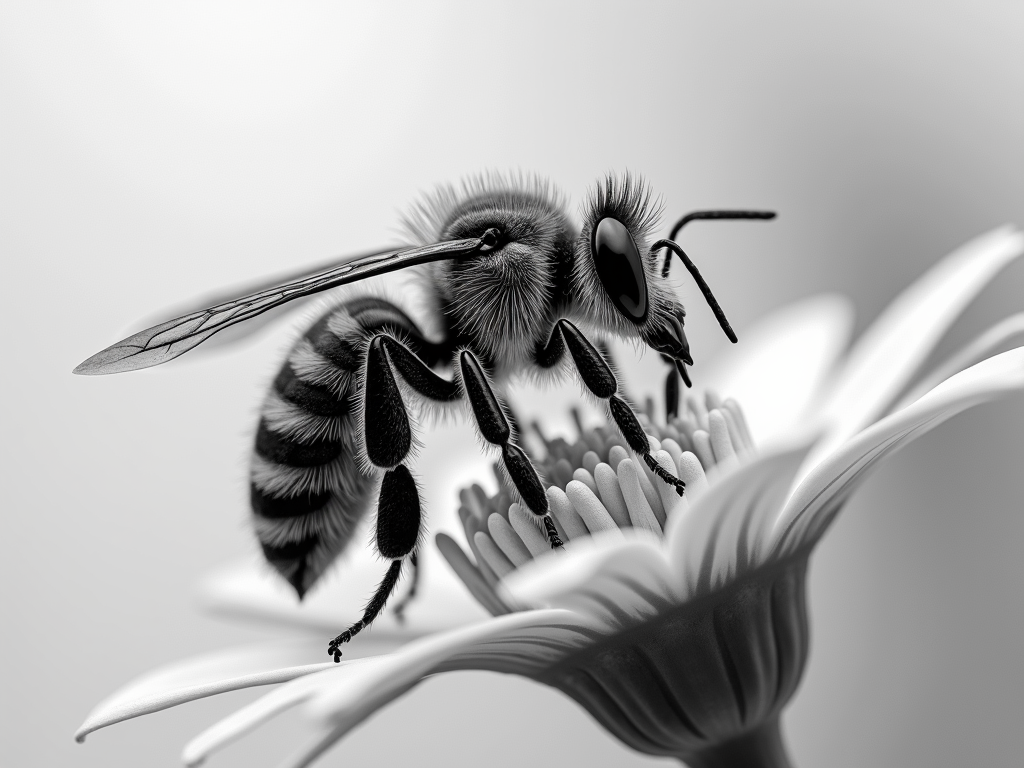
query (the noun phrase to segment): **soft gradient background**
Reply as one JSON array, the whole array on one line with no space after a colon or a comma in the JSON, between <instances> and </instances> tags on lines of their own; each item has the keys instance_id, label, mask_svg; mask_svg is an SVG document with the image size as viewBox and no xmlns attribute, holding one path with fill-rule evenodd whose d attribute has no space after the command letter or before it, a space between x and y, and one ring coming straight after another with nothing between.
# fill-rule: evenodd
<instances>
[{"instance_id":1,"label":"soft gradient background","mask_svg":"<svg viewBox=\"0 0 1024 768\"><path fill-rule=\"evenodd\" d=\"M0 759L5 765L174 766L185 739L252 695L237 694L116 726L76 746L70 735L96 700L158 662L267 636L266 630L203 617L194 608L191 587L211 567L254 550L246 526L246 459L259 400L294 331L287 322L243 347L132 375L90 379L70 376L71 367L161 309L207 290L390 241L401 208L433 184L487 168L537 170L579 200L587 184L610 169L644 172L674 216L696 207L772 206L782 213L776 224L695 225L685 241L738 328L783 302L827 288L855 298L861 329L902 286L959 243L1006 220L1024 224L1024 5L976 1L960 3L632 3L346 4L279 3L67 4L10 1L0 5L0 232L4 366L2 660ZM1024 442L1024 398L961 415L892 460L856 496L813 559L811 583L813 650L803 685L784 721L797 766L1019 765L1024 694L1024 519L1019 488ZM356 730L322 764L619 765L654 763L619 746L565 698L518 679L466 673L430 681ZM1024 265L1016 265L989 289L942 345L946 352L1024 304ZM291 748L294 716L223 752L211 766L272 765ZM723 341L691 284L680 281L697 368ZM470 433L451 429L429 444L442 452ZM785 359L764 376L786 377Z\"/></svg>"}]
</instances>

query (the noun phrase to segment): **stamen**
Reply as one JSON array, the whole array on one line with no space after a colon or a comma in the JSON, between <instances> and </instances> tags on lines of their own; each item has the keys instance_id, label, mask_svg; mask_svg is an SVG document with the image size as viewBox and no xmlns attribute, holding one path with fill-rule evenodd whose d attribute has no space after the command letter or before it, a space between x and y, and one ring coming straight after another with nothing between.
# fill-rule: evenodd
<instances>
[{"instance_id":1,"label":"stamen","mask_svg":"<svg viewBox=\"0 0 1024 768\"><path fill-rule=\"evenodd\" d=\"M706 407L709 412L714 409L721 409L723 404L721 399L716 392L709 390L705 394L705 401Z\"/></svg>"},{"instance_id":2,"label":"stamen","mask_svg":"<svg viewBox=\"0 0 1024 768\"><path fill-rule=\"evenodd\" d=\"M677 513L685 497L677 494L675 488L665 483L659 483L657 487L664 510L666 522L672 515ZM653 457L662 468L675 475L676 471L676 464L669 453L663 449L653 453ZM664 527L665 521L660 521Z\"/></svg>"},{"instance_id":3,"label":"stamen","mask_svg":"<svg viewBox=\"0 0 1024 768\"><path fill-rule=\"evenodd\" d=\"M696 430L692 436L694 447L694 451L707 471L715 465L715 459L710 440L710 436L708 432L703 430Z\"/></svg>"},{"instance_id":4,"label":"stamen","mask_svg":"<svg viewBox=\"0 0 1024 768\"><path fill-rule=\"evenodd\" d=\"M579 468L573 474L573 480L584 484L595 494L597 494L598 490L595 480L590 471L584 468Z\"/></svg>"},{"instance_id":5,"label":"stamen","mask_svg":"<svg viewBox=\"0 0 1024 768\"><path fill-rule=\"evenodd\" d=\"M622 440L616 435L606 437L603 454L601 454L607 462L613 448L618 447L625 449Z\"/></svg>"},{"instance_id":6,"label":"stamen","mask_svg":"<svg viewBox=\"0 0 1024 768\"><path fill-rule=\"evenodd\" d=\"M533 513L525 509L518 503L512 503L509 509L509 523L519 536L533 557L537 557L549 551L550 547L545 534L538 525L537 521L539 518Z\"/></svg>"},{"instance_id":7,"label":"stamen","mask_svg":"<svg viewBox=\"0 0 1024 768\"><path fill-rule=\"evenodd\" d=\"M485 511L488 499L486 494L478 484L474 483L469 489L463 489L460 493L460 500L463 506L476 518L481 521L487 518Z\"/></svg>"},{"instance_id":8,"label":"stamen","mask_svg":"<svg viewBox=\"0 0 1024 768\"><path fill-rule=\"evenodd\" d=\"M592 534L607 530L619 530L614 520L591 489L583 483L578 481L571 481L566 488L566 494L569 500Z\"/></svg>"},{"instance_id":9,"label":"stamen","mask_svg":"<svg viewBox=\"0 0 1024 768\"><path fill-rule=\"evenodd\" d=\"M550 487L547 492L551 513L565 532L567 541L586 536L589 534L587 527L574 509L564 491L556 487Z\"/></svg>"},{"instance_id":10,"label":"stamen","mask_svg":"<svg viewBox=\"0 0 1024 768\"><path fill-rule=\"evenodd\" d=\"M595 480L600 498L606 509L620 528L630 527L631 523L628 509L624 500L615 470L607 463L600 463L595 470Z\"/></svg>"},{"instance_id":11,"label":"stamen","mask_svg":"<svg viewBox=\"0 0 1024 768\"><path fill-rule=\"evenodd\" d=\"M687 483L687 494L692 501L708 490L709 486L705 471L698 457L693 452L687 451L682 454L678 463L679 477Z\"/></svg>"},{"instance_id":12,"label":"stamen","mask_svg":"<svg viewBox=\"0 0 1024 768\"><path fill-rule=\"evenodd\" d=\"M715 456L716 462L723 470L730 469L738 465L738 459L735 452L725 419L719 409L714 409L709 414L710 438L711 446Z\"/></svg>"},{"instance_id":13,"label":"stamen","mask_svg":"<svg viewBox=\"0 0 1024 768\"><path fill-rule=\"evenodd\" d=\"M591 429L582 437L582 441L584 442L591 452L596 452L602 450L605 440L605 438L595 429ZM584 463L582 459L580 463ZM584 454L584 460L586 455Z\"/></svg>"},{"instance_id":14,"label":"stamen","mask_svg":"<svg viewBox=\"0 0 1024 768\"><path fill-rule=\"evenodd\" d=\"M599 454L592 450L584 454L583 461L583 467L593 476L596 466L601 460Z\"/></svg>"},{"instance_id":15,"label":"stamen","mask_svg":"<svg viewBox=\"0 0 1024 768\"><path fill-rule=\"evenodd\" d=\"M662 449L666 451L671 457L674 465L678 464L679 459L682 454L683 450L676 440L673 438L669 437L662 441Z\"/></svg>"},{"instance_id":16,"label":"stamen","mask_svg":"<svg viewBox=\"0 0 1024 768\"><path fill-rule=\"evenodd\" d=\"M518 568L531 560L532 556L519 536L505 518L495 512L488 519L487 523L489 531L493 540L513 565Z\"/></svg>"},{"instance_id":17,"label":"stamen","mask_svg":"<svg viewBox=\"0 0 1024 768\"><path fill-rule=\"evenodd\" d=\"M633 527L648 530L658 535L662 534L662 528L642 489L640 479L641 475L632 459L626 459L619 463L617 473L620 485Z\"/></svg>"},{"instance_id":18,"label":"stamen","mask_svg":"<svg viewBox=\"0 0 1024 768\"><path fill-rule=\"evenodd\" d=\"M723 407L720 411L726 422L731 440L738 456L749 452L749 447L746 445L735 418L727 408Z\"/></svg>"},{"instance_id":19,"label":"stamen","mask_svg":"<svg viewBox=\"0 0 1024 768\"><path fill-rule=\"evenodd\" d=\"M512 564L505 556L488 534L478 530L474 535L477 550L498 578L502 579L515 569Z\"/></svg>"},{"instance_id":20,"label":"stamen","mask_svg":"<svg viewBox=\"0 0 1024 768\"><path fill-rule=\"evenodd\" d=\"M499 578L483 556L476 542L476 533L482 532L480 522L470 515L469 513L464 521L467 541L475 559L480 572L492 588L496 588L498 584Z\"/></svg>"},{"instance_id":21,"label":"stamen","mask_svg":"<svg viewBox=\"0 0 1024 768\"><path fill-rule=\"evenodd\" d=\"M573 468L571 463L566 459L562 458L555 463L551 470L551 479L553 483L563 489L572 480L573 474Z\"/></svg>"},{"instance_id":22,"label":"stamen","mask_svg":"<svg viewBox=\"0 0 1024 768\"><path fill-rule=\"evenodd\" d=\"M618 445L611 448L609 452L609 458L608 462L613 468L617 468L622 461L628 459L629 455L625 448L619 445Z\"/></svg>"},{"instance_id":23,"label":"stamen","mask_svg":"<svg viewBox=\"0 0 1024 768\"><path fill-rule=\"evenodd\" d=\"M651 508L659 522L663 526L666 518L663 504L656 487L668 484L659 478L655 474L645 461L636 462L640 469L639 480L641 488ZM678 493L674 485L672 485L673 492Z\"/></svg>"},{"instance_id":24,"label":"stamen","mask_svg":"<svg viewBox=\"0 0 1024 768\"><path fill-rule=\"evenodd\" d=\"M681 436L685 437L692 444L692 434L701 427L695 419L683 414L674 421L675 426L681 431ZM683 445L682 440L679 445Z\"/></svg>"},{"instance_id":25,"label":"stamen","mask_svg":"<svg viewBox=\"0 0 1024 768\"><path fill-rule=\"evenodd\" d=\"M472 564L462 548L450 537L443 533L438 533L435 539L438 548L456 574L463 582L478 601L493 615L509 614L509 610L497 595L492 587L482 576L480 570Z\"/></svg>"},{"instance_id":26,"label":"stamen","mask_svg":"<svg viewBox=\"0 0 1024 768\"><path fill-rule=\"evenodd\" d=\"M678 444L679 438L679 431L673 424L667 424L662 429L662 442L667 439L675 440Z\"/></svg>"},{"instance_id":27,"label":"stamen","mask_svg":"<svg viewBox=\"0 0 1024 768\"><path fill-rule=\"evenodd\" d=\"M741 406L735 399L729 398L724 403L724 405L734 417L745 442L750 451L754 449L754 442L744 413Z\"/></svg>"},{"instance_id":28,"label":"stamen","mask_svg":"<svg viewBox=\"0 0 1024 768\"><path fill-rule=\"evenodd\" d=\"M698 429L708 430L708 412L704 403L697 397L688 397L687 402L688 408L692 414Z\"/></svg>"}]
</instances>

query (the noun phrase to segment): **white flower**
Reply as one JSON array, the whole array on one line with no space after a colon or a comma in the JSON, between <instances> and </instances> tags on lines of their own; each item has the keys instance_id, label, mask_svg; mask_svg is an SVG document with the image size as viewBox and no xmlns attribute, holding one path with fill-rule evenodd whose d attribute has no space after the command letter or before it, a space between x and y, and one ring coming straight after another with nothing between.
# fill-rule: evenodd
<instances>
[{"instance_id":1,"label":"white flower","mask_svg":"<svg viewBox=\"0 0 1024 768\"><path fill-rule=\"evenodd\" d=\"M549 490L557 522L568 540L565 552L547 552L528 516L476 490L465 494L463 519L476 563L451 538L439 537L439 547L492 618L412 641L390 654L332 664L299 664L291 649L229 654L204 666L190 661L131 685L97 707L79 730L79 736L114 722L224 690L284 681L283 685L204 732L185 748L185 761L191 764L290 706L302 705L321 728L317 737L298 751L289 765L306 765L358 723L429 675L460 669L485 669L524 675L567 692L620 740L646 753L680 756L693 766L787 765L776 718L800 681L808 644L803 581L809 554L849 495L878 462L963 409L1024 389L1024 347L981 359L1023 328L1020 316L1005 321L904 394L942 333L995 274L1024 250L1024 236L1006 227L975 240L942 261L896 300L841 361L847 315L838 299L818 299L778 315L763 334L746 334L744 344L708 377L719 391L741 399L760 448L755 449L741 413L732 402L690 400L688 420L661 426L649 421L659 461L687 480L687 498L679 499L647 479L643 465L616 453L602 433L584 434L595 455L585 456L581 446L551 446L574 459L568 469L587 468L564 488Z\"/></svg>"}]
</instances>

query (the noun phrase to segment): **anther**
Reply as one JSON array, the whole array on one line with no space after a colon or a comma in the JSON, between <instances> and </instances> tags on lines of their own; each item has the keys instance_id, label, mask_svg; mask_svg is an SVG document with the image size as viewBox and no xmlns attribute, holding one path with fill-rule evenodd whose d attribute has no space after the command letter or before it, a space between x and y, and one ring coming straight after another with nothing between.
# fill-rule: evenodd
<instances>
[{"instance_id":1,"label":"anther","mask_svg":"<svg viewBox=\"0 0 1024 768\"><path fill-rule=\"evenodd\" d=\"M650 453L643 455L644 462L650 469L657 476L666 483L674 486L678 495L683 497L686 485L684 482L662 467Z\"/></svg>"}]
</instances>

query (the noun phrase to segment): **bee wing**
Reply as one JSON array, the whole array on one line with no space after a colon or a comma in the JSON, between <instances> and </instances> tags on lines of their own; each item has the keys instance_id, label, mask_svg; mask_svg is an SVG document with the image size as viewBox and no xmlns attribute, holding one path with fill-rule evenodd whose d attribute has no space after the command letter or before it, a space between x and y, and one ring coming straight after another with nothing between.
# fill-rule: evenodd
<instances>
[{"instance_id":1,"label":"bee wing","mask_svg":"<svg viewBox=\"0 0 1024 768\"><path fill-rule=\"evenodd\" d=\"M482 245L482 239L472 238L391 251L358 258L299 279L259 290L243 297L224 301L208 308L192 312L141 331L93 355L73 370L75 374L94 375L124 372L158 365L182 355L221 330L249 320L290 301L345 284L411 266L470 254Z\"/></svg>"},{"instance_id":2,"label":"bee wing","mask_svg":"<svg viewBox=\"0 0 1024 768\"><path fill-rule=\"evenodd\" d=\"M168 317L181 317L233 301L240 295L251 295L335 268L343 259L335 256L331 261L313 266L256 280L233 288L229 292L221 291L207 293L186 302L181 302L148 315L132 326L152 326ZM206 342L202 351L215 352L248 338L283 316L286 312L312 300L315 294L294 299L288 306L279 305L242 324L237 324L217 334L213 339ZM386 249L378 249L345 259L346 262L392 253L400 249L396 246Z\"/></svg>"}]
</instances>

